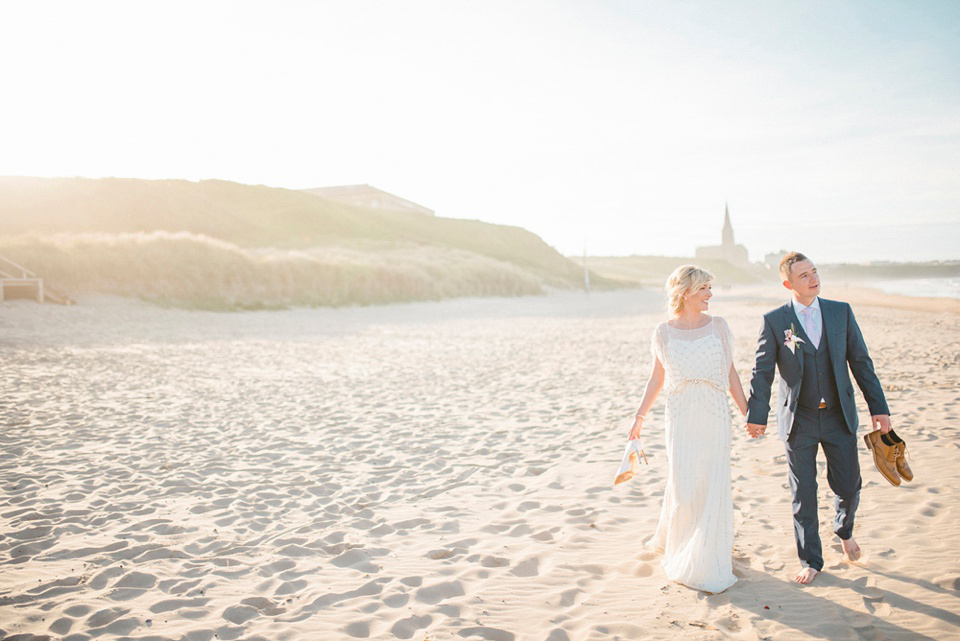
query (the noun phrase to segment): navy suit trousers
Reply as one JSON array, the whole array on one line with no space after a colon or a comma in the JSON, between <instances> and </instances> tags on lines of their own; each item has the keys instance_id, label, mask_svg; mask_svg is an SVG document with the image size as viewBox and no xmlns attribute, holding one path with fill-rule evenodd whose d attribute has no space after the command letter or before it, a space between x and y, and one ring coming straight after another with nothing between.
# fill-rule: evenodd
<instances>
[{"instance_id":1,"label":"navy suit trousers","mask_svg":"<svg viewBox=\"0 0 960 641\"><path fill-rule=\"evenodd\" d=\"M842 411L838 407L821 410L798 408L792 434L785 444L789 467L789 479L792 496L794 528L798 555L803 565L819 571L824 567L817 509L817 451L822 446L827 463L827 478L829 486L835 495L836 516L834 522L834 531L843 541L851 537L862 483L859 465L857 436L847 428Z\"/></svg>"}]
</instances>

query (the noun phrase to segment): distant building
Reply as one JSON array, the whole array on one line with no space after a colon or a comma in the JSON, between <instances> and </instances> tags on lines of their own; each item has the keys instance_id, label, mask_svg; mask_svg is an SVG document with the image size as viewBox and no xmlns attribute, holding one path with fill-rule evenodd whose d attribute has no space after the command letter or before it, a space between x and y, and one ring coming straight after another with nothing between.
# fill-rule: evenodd
<instances>
[{"instance_id":1,"label":"distant building","mask_svg":"<svg viewBox=\"0 0 960 641\"><path fill-rule=\"evenodd\" d=\"M326 199L345 204L365 208L391 211L415 213L431 216L435 215L434 211L415 203L371 186L365 184L307 189L303 191L320 196Z\"/></svg>"},{"instance_id":2,"label":"distant building","mask_svg":"<svg viewBox=\"0 0 960 641\"><path fill-rule=\"evenodd\" d=\"M749 265L748 249L743 245L735 244L733 230L730 218L728 206L726 205L721 244L716 246L706 246L696 248L695 257L699 259L717 259L724 260L735 266L745 266Z\"/></svg>"},{"instance_id":3,"label":"distant building","mask_svg":"<svg viewBox=\"0 0 960 641\"><path fill-rule=\"evenodd\" d=\"M780 251L766 254L764 258L764 262L767 267L778 271L780 261L789 251L781 249Z\"/></svg>"}]
</instances>

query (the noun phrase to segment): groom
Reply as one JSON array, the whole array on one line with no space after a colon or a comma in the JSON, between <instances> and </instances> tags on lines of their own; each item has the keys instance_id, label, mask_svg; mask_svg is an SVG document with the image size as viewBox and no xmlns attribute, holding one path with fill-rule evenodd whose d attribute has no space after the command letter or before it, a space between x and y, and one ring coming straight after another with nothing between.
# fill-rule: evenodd
<instances>
[{"instance_id":1,"label":"groom","mask_svg":"<svg viewBox=\"0 0 960 641\"><path fill-rule=\"evenodd\" d=\"M751 382L746 428L754 439L764 433L770 408L770 394L776 368L780 374L777 414L779 436L785 444L793 506L795 539L802 568L795 578L798 583L809 584L824 567L817 511L817 450L822 446L827 463L827 480L836 497L835 531L848 558L856 561L860 556L860 549L852 535L861 484L857 436L858 420L848 365L867 402L874 428L886 434L890 429L889 409L862 335L849 304L819 298L820 280L815 265L800 252L792 252L781 260L779 270L783 285L793 294L790 302L764 315Z\"/></svg>"}]
</instances>

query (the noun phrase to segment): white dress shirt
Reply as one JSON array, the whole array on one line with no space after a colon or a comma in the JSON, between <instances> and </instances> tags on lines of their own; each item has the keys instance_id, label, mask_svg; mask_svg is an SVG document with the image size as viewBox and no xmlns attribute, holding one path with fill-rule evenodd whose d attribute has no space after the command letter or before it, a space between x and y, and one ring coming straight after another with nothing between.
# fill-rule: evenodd
<instances>
[{"instance_id":1,"label":"white dress shirt","mask_svg":"<svg viewBox=\"0 0 960 641\"><path fill-rule=\"evenodd\" d=\"M820 306L819 297L816 297L811 305L807 306L802 304L794 298L792 300L795 311L803 324L807 309L813 309L813 316L810 322L814 325L817 340L814 343L814 338L810 336L811 332L804 323L804 329L812 343L813 347L818 348L823 332L822 312ZM821 403L824 403L824 399L821 399Z\"/></svg>"},{"instance_id":2,"label":"white dress shirt","mask_svg":"<svg viewBox=\"0 0 960 641\"><path fill-rule=\"evenodd\" d=\"M816 329L816 335L818 339L812 346L818 349L820 340L819 340L823 333L823 327L822 314L819 301L819 297L816 297L811 305L807 306L802 304L794 298L792 300L795 311L798 317L804 325L804 329L810 338L810 333L804 321L807 309L811 307L814 311L811 321Z\"/></svg>"}]
</instances>

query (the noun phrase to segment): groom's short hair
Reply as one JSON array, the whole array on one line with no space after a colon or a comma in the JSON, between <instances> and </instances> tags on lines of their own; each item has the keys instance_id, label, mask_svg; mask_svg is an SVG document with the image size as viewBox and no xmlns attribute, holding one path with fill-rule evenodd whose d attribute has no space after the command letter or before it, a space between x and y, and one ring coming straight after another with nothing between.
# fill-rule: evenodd
<instances>
[{"instance_id":1,"label":"groom's short hair","mask_svg":"<svg viewBox=\"0 0 960 641\"><path fill-rule=\"evenodd\" d=\"M783 279L788 279L792 270L793 265L798 262L809 260L805 255L799 252L790 252L782 258L779 264L779 273Z\"/></svg>"}]
</instances>

